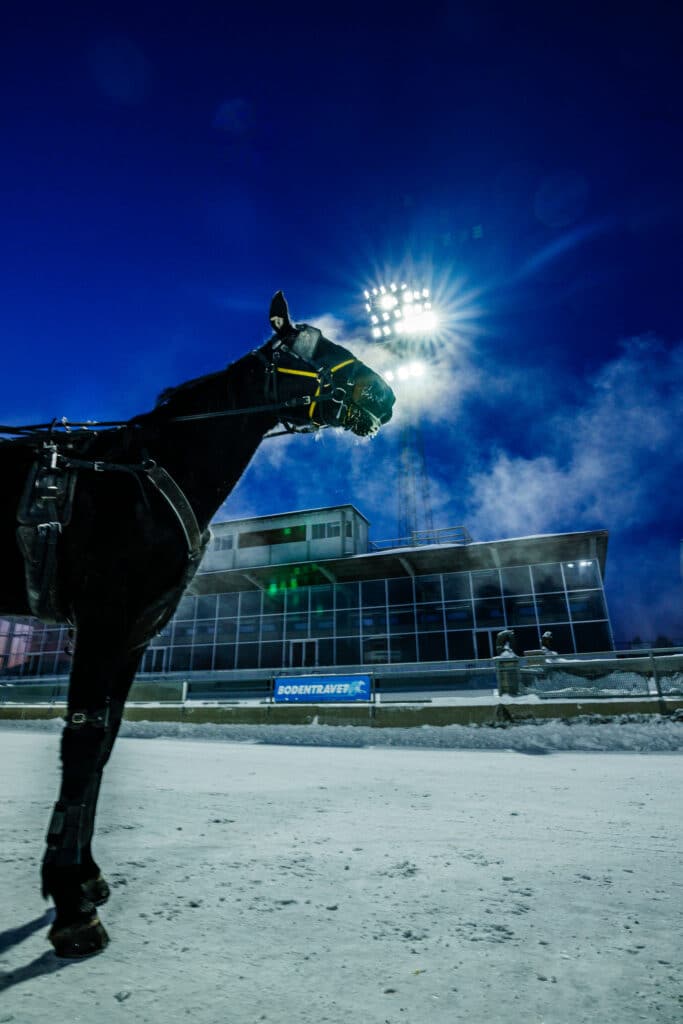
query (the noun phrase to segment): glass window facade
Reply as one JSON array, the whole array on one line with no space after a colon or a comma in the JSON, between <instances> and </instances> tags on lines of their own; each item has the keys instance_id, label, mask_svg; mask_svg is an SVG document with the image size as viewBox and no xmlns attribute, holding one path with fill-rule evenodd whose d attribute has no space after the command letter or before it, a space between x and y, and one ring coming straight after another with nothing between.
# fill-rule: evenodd
<instances>
[{"instance_id":1,"label":"glass window facade","mask_svg":"<svg viewBox=\"0 0 683 1024\"><path fill-rule=\"evenodd\" d=\"M213 548L217 551L225 551L233 549L233 535L223 535L216 538L213 542Z\"/></svg>"},{"instance_id":2,"label":"glass window facade","mask_svg":"<svg viewBox=\"0 0 683 1024\"><path fill-rule=\"evenodd\" d=\"M153 640L143 660L142 673L201 672L256 668L281 669L321 666L373 666L401 662L431 662L489 657L495 652L495 634L503 628L514 628L518 653L540 647L542 633L549 629L553 635L553 648L562 654L610 650L613 645L598 563L595 559L465 572L448 573L272 590L183 597L171 622ZM67 628L42 625L32 620L0 619L0 675L25 676L68 673Z\"/></svg>"},{"instance_id":3,"label":"glass window facade","mask_svg":"<svg viewBox=\"0 0 683 1024\"><path fill-rule=\"evenodd\" d=\"M314 540L328 538L336 538L341 536L341 523L337 521L328 523L313 523L311 529L311 538ZM353 532L348 529L353 525L347 522L346 536L351 536Z\"/></svg>"}]
</instances>

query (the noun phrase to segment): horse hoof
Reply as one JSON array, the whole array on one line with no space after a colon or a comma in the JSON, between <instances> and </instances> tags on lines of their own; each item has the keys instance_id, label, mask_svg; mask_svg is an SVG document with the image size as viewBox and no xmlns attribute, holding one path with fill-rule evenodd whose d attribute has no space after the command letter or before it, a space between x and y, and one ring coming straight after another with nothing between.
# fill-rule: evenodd
<instances>
[{"instance_id":1,"label":"horse hoof","mask_svg":"<svg viewBox=\"0 0 683 1024\"><path fill-rule=\"evenodd\" d=\"M108 899L110 895L110 888L108 884L101 874L95 878L86 880L81 883L81 890L85 898L97 906L103 905Z\"/></svg>"},{"instance_id":2,"label":"horse hoof","mask_svg":"<svg viewBox=\"0 0 683 1024\"><path fill-rule=\"evenodd\" d=\"M61 958L75 959L88 957L100 953L108 945L109 937L97 916L87 922L78 922L60 927L53 926L48 935L48 939L53 945L56 955Z\"/></svg>"}]
</instances>

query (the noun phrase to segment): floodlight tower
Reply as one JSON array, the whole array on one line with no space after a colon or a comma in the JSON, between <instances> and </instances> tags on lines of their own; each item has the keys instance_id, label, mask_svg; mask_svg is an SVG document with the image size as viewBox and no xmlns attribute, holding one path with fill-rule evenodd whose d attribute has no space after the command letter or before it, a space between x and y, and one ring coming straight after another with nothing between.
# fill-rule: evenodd
<instances>
[{"instance_id":1,"label":"floodlight tower","mask_svg":"<svg viewBox=\"0 0 683 1024\"><path fill-rule=\"evenodd\" d=\"M425 368L421 358L435 355L434 333L439 319L432 308L429 289L425 288L416 289L404 284L391 283L364 290L364 297L373 339L383 345L398 357L395 375L399 380L415 379L423 375ZM398 538L409 538L416 545L434 530L429 478L426 470L423 433L418 422L407 420L401 428L397 489L398 501L397 518Z\"/></svg>"}]
</instances>

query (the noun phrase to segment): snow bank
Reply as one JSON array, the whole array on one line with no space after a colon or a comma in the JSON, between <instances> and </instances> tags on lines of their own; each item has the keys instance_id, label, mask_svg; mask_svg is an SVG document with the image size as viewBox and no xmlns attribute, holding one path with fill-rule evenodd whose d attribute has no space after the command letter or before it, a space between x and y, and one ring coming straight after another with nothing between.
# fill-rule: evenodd
<instances>
[{"instance_id":1,"label":"snow bank","mask_svg":"<svg viewBox=\"0 0 683 1024\"><path fill-rule=\"evenodd\" d=\"M544 754L563 751L622 752L655 753L683 751L683 716L627 715L609 719L597 715L490 726L455 725L408 728L381 728L365 726L293 725L242 725L131 721L122 723L120 735L133 738L171 738L288 746L377 747L477 750L509 750L530 754ZM59 732L64 722L58 718L46 720L5 720L0 723L0 730L33 730Z\"/></svg>"}]
</instances>

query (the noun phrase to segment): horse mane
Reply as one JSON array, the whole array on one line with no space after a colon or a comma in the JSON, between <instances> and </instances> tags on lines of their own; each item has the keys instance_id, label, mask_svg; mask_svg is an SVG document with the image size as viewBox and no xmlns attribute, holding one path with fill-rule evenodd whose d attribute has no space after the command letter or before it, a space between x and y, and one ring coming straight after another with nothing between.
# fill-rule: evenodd
<instances>
[{"instance_id":1,"label":"horse mane","mask_svg":"<svg viewBox=\"0 0 683 1024\"><path fill-rule=\"evenodd\" d=\"M168 406L171 402L177 398L181 398L190 392L195 390L199 386L216 380L224 375L225 369L212 372L199 377L188 380L178 385L165 388L158 396L155 403L154 410Z\"/></svg>"},{"instance_id":2,"label":"horse mane","mask_svg":"<svg viewBox=\"0 0 683 1024\"><path fill-rule=\"evenodd\" d=\"M168 387L160 392L155 402L154 411L165 410L172 404L183 406L183 399L192 396L199 390L217 383L223 380L227 371L236 367L250 358L256 349L232 363L228 364L225 368L186 381L174 386ZM222 403L225 396L221 396Z\"/></svg>"}]
</instances>

